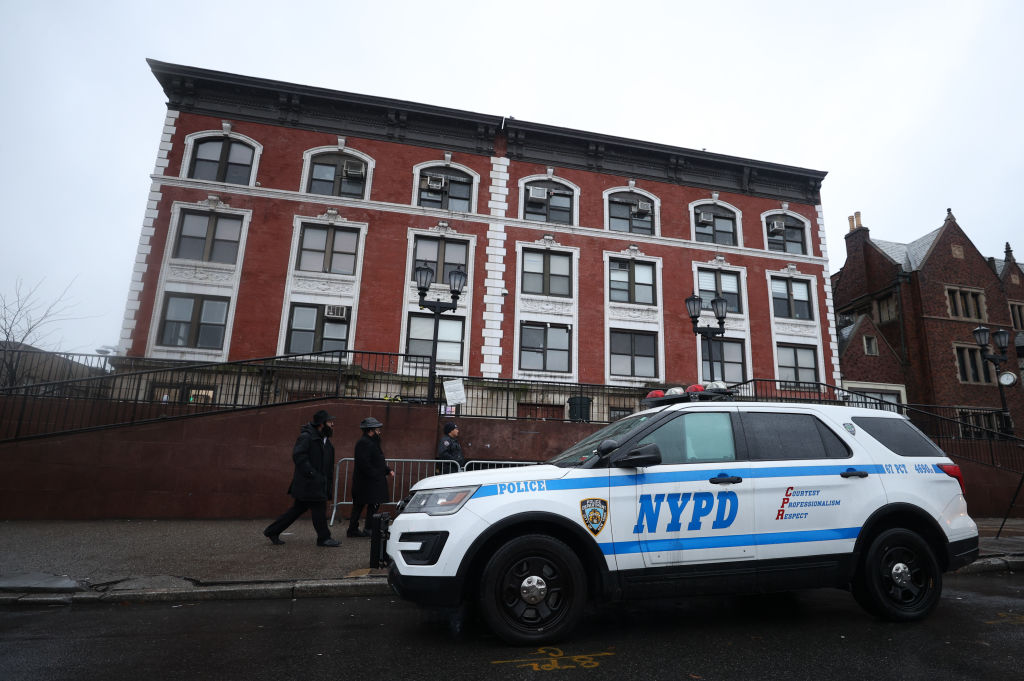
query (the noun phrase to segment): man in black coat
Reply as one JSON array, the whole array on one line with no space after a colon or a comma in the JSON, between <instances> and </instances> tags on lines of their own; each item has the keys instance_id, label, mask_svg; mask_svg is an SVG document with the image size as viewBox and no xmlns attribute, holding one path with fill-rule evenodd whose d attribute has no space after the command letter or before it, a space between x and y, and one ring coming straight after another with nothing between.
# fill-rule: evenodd
<instances>
[{"instance_id":1,"label":"man in black coat","mask_svg":"<svg viewBox=\"0 0 1024 681\"><path fill-rule=\"evenodd\" d=\"M363 434L355 445L352 490L353 507L347 532L348 537L370 537L368 527L370 518L377 512L381 504L388 501L387 479L394 476L394 472L388 467L380 445L382 428L384 424L374 417L366 417L360 424ZM358 529L359 518L365 508L367 508L363 531Z\"/></svg>"},{"instance_id":2,"label":"man in black coat","mask_svg":"<svg viewBox=\"0 0 1024 681\"><path fill-rule=\"evenodd\" d=\"M454 422L447 422L444 427L444 435L439 442L436 455L436 460L448 460L455 461L458 465L460 470L464 468L466 463L458 437L460 433L459 428ZM448 472L459 472L456 470L446 469L442 471L439 465L437 473Z\"/></svg>"},{"instance_id":3,"label":"man in black coat","mask_svg":"<svg viewBox=\"0 0 1024 681\"><path fill-rule=\"evenodd\" d=\"M330 440L335 418L322 409L314 413L312 422L303 426L293 449L294 474L288 492L295 500L292 506L264 530L263 534L275 545L284 544L279 535L309 508L317 537L317 545L323 547L338 547L341 543L332 538L326 515L326 502L333 497L332 486L335 452Z\"/></svg>"}]
</instances>

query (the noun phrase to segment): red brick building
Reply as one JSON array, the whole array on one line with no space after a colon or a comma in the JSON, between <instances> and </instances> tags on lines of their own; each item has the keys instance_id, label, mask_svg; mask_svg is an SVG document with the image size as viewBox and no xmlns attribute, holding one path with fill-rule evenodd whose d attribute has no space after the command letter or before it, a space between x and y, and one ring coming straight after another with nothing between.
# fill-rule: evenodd
<instances>
[{"instance_id":1,"label":"red brick building","mask_svg":"<svg viewBox=\"0 0 1024 681\"><path fill-rule=\"evenodd\" d=\"M1017 384L1003 389L1017 432L1024 426L1024 395L1019 377L1024 349L1024 273L1007 243L1004 259L986 258L978 251L949 210L941 227L907 244L872 239L868 228L852 217L846 240L847 260L841 270L832 276L839 330L842 373L845 386L882 396L903 390L909 403L956 407L961 417L975 420L982 426L997 430L1001 401L995 366L983 359L983 353L971 332L978 326L1011 331L1006 360L1000 370L1019 374Z\"/></svg>"},{"instance_id":2,"label":"red brick building","mask_svg":"<svg viewBox=\"0 0 1024 681\"><path fill-rule=\"evenodd\" d=\"M438 352L439 372L456 375L634 386L687 384L708 373L710 356L693 332L683 299L698 290L706 301L719 294L729 302L724 341L715 347L715 375L735 382L756 377L837 382L837 347L819 190L823 172L409 102L341 92L150 61L150 66L168 98L168 111L122 334L122 350L132 356L218 361L336 349L429 354L433 320L419 309L413 269L423 262L438 274L431 298L447 298L447 273L460 268L468 278L458 309L442 317ZM709 310L702 322L716 323Z\"/></svg>"}]
</instances>

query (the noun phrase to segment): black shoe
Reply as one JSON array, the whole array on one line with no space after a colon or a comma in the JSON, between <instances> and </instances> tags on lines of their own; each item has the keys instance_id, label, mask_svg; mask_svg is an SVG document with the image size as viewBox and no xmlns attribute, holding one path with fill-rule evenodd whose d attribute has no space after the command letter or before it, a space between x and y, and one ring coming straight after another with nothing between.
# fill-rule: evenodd
<instances>
[{"instance_id":1,"label":"black shoe","mask_svg":"<svg viewBox=\"0 0 1024 681\"><path fill-rule=\"evenodd\" d=\"M359 530L357 529L353 530L351 529L346 532L346 536L352 538L363 538L370 537L372 534L364 530Z\"/></svg>"},{"instance_id":2,"label":"black shoe","mask_svg":"<svg viewBox=\"0 0 1024 681\"><path fill-rule=\"evenodd\" d=\"M318 541L317 545L321 547L338 547L341 545L340 542L332 538L322 541Z\"/></svg>"},{"instance_id":3,"label":"black shoe","mask_svg":"<svg viewBox=\"0 0 1024 681\"><path fill-rule=\"evenodd\" d=\"M264 530L263 534L270 540L272 544L277 545L282 545L286 543L280 539L279 534L271 534Z\"/></svg>"}]
</instances>

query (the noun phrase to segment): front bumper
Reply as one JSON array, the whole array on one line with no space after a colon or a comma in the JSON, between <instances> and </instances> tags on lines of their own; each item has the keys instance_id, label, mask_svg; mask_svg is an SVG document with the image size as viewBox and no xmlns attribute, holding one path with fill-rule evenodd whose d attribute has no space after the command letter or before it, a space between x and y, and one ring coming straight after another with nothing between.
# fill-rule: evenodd
<instances>
[{"instance_id":1,"label":"front bumper","mask_svg":"<svg viewBox=\"0 0 1024 681\"><path fill-rule=\"evenodd\" d=\"M457 606L462 601L463 587L462 579L458 577L416 576L402 575L396 565L392 562L388 575L388 582L392 589L402 598L424 606L440 607Z\"/></svg>"}]
</instances>

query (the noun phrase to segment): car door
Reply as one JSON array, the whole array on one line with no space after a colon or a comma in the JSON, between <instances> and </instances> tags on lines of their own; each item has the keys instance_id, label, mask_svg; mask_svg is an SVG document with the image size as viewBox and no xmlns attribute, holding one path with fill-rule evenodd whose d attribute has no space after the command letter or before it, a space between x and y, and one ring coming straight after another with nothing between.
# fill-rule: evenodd
<instances>
[{"instance_id":1,"label":"car door","mask_svg":"<svg viewBox=\"0 0 1024 681\"><path fill-rule=\"evenodd\" d=\"M749 479L747 462L738 459L736 412L734 407L716 406L712 409L696 408L683 411L643 437L637 444L656 443L661 451L662 463L637 470L635 492L635 521L627 529L637 541L646 568L747 559L755 555L752 535L754 511L752 483Z\"/></svg>"}]
</instances>

